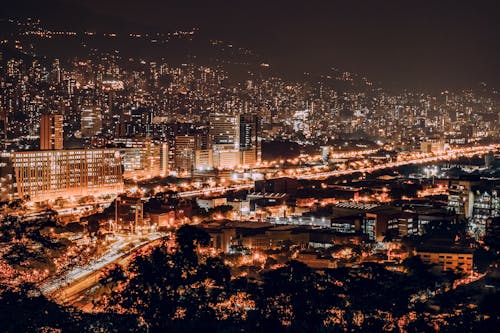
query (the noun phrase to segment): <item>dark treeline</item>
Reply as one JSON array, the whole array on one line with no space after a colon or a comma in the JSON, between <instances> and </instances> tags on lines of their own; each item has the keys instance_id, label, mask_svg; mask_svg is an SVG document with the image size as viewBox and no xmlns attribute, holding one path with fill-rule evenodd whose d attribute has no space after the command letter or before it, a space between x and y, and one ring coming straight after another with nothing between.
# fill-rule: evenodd
<instances>
[{"instance_id":1,"label":"dark treeline","mask_svg":"<svg viewBox=\"0 0 500 333\"><path fill-rule=\"evenodd\" d=\"M498 295L489 295L477 309L464 308L459 311L434 311L424 303L410 301L417 290L431 289L436 283L435 278L417 256L404 261L408 273L400 273L387 270L381 264L367 263L356 269L343 268L314 271L302 263L293 261L274 269L262 272L259 280L231 277L230 268L220 257L203 254L203 246L208 244L209 236L202 230L186 225L177 231L175 244L166 241L138 254L127 267L116 265L104 272L99 282L101 293L100 301L96 304L97 313L84 313L76 309L58 305L46 299L31 286L25 285L15 289L3 287L0 302L0 328L2 332L189 332L197 331L218 332L456 332L478 332L493 328L499 321L500 312L494 301ZM453 301L449 301L449 309L453 309Z\"/></svg>"}]
</instances>

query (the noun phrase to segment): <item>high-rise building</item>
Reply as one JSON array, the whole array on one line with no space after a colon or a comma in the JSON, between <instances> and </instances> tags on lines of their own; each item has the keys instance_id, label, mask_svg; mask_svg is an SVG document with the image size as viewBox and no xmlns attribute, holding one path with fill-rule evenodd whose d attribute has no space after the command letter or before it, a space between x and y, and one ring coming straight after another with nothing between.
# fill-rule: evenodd
<instances>
[{"instance_id":1,"label":"high-rise building","mask_svg":"<svg viewBox=\"0 0 500 333\"><path fill-rule=\"evenodd\" d=\"M434 140L422 141L420 144L420 151L424 153L441 153L447 151L449 148L449 146L444 140L440 139L432 139Z\"/></svg>"},{"instance_id":2,"label":"high-rise building","mask_svg":"<svg viewBox=\"0 0 500 333\"><path fill-rule=\"evenodd\" d=\"M213 169L213 151L210 149L202 149L200 150L196 150L195 153L194 169L198 171L204 171Z\"/></svg>"},{"instance_id":3,"label":"high-rise building","mask_svg":"<svg viewBox=\"0 0 500 333\"><path fill-rule=\"evenodd\" d=\"M240 141L239 147L241 154L240 164L242 165L253 166L260 163L261 159L261 144L260 125L258 117L255 115L240 115L240 133L239 137Z\"/></svg>"},{"instance_id":4,"label":"high-rise building","mask_svg":"<svg viewBox=\"0 0 500 333\"><path fill-rule=\"evenodd\" d=\"M129 137L134 136L151 136L153 133L153 113L150 109L143 107L139 107L131 109L129 114L124 123L124 134Z\"/></svg>"},{"instance_id":5,"label":"high-rise building","mask_svg":"<svg viewBox=\"0 0 500 333\"><path fill-rule=\"evenodd\" d=\"M259 142L259 130L260 132L258 117L255 115L240 115L240 121L239 119L240 128L240 132L239 139L240 137L240 142L239 146L241 150L250 149L257 146Z\"/></svg>"},{"instance_id":6,"label":"high-rise building","mask_svg":"<svg viewBox=\"0 0 500 333\"><path fill-rule=\"evenodd\" d=\"M201 142L199 136L195 135L181 135L175 137L175 158L174 156L176 169L179 171L185 171L190 172L194 169L195 156L195 152L201 148Z\"/></svg>"},{"instance_id":7,"label":"high-rise building","mask_svg":"<svg viewBox=\"0 0 500 333\"><path fill-rule=\"evenodd\" d=\"M91 107L93 108L88 107L83 109L81 113L81 133L82 137L92 137L97 135L101 133L102 129L102 115L100 107Z\"/></svg>"},{"instance_id":8,"label":"high-rise building","mask_svg":"<svg viewBox=\"0 0 500 333\"><path fill-rule=\"evenodd\" d=\"M62 78L60 63L59 59L55 59L53 63L52 70L52 77L54 82L60 85Z\"/></svg>"},{"instance_id":9,"label":"high-rise building","mask_svg":"<svg viewBox=\"0 0 500 333\"><path fill-rule=\"evenodd\" d=\"M14 175L12 163L11 154L7 152L0 152L0 201L9 201L15 198L14 181Z\"/></svg>"},{"instance_id":10,"label":"high-rise building","mask_svg":"<svg viewBox=\"0 0 500 333\"><path fill-rule=\"evenodd\" d=\"M7 145L7 131L8 121L6 113L1 110L0 111L0 151L5 150Z\"/></svg>"},{"instance_id":11,"label":"high-rise building","mask_svg":"<svg viewBox=\"0 0 500 333\"><path fill-rule=\"evenodd\" d=\"M170 151L168 143L164 142L160 144L160 177L168 176L170 167L169 155Z\"/></svg>"},{"instance_id":12,"label":"high-rise building","mask_svg":"<svg viewBox=\"0 0 500 333\"><path fill-rule=\"evenodd\" d=\"M165 143L159 143L155 142L149 137L141 138L117 138L114 140L115 144L119 146L123 161L124 173L124 178L151 178L168 174L168 145Z\"/></svg>"},{"instance_id":13,"label":"high-rise building","mask_svg":"<svg viewBox=\"0 0 500 333\"><path fill-rule=\"evenodd\" d=\"M487 223L488 219L498 217L500 216L500 199L499 195L500 191L500 187L485 186L485 187L478 186L472 188L471 192L474 196L472 214L469 220L469 230L473 236L482 237L486 233Z\"/></svg>"},{"instance_id":14,"label":"high-rise building","mask_svg":"<svg viewBox=\"0 0 500 333\"><path fill-rule=\"evenodd\" d=\"M63 149L63 116L58 114L51 114L49 115L42 115L40 122L40 150L56 150Z\"/></svg>"},{"instance_id":15,"label":"high-rise building","mask_svg":"<svg viewBox=\"0 0 500 333\"><path fill-rule=\"evenodd\" d=\"M214 150L220 150L218 151L229 150L234 150L238 151L240 143L239 136L240 132L239 123L239 116L235 115L227 115L215 113L210 115L209 118L210 126L209 131L211 140Z\"/></svg>"},{"instance_id":16,"label":"high-rise building","mask_svg":"<svg viewBox=\"0 0 500 333\"><path fill-rule=\"evenodd\" d=\"M261 143L260 126L258 117L254 115L232 115L210 114L210 127L209 132L213 150L213 159L214 167L221 169L229 169L240 165L249 166L254 166L260 163L261 159Z\"/></svg>"},{"instance_id":17,"label":"high-rise building","mask_svg":"<svg viewBox=\"0 0 500 333\"><path fill-rule=\"evenodd\" d=\"M449 192L448 199L448 209L456 214L461 215L467 218L472 216L474 200L474 194L471 187L479 185L479 180L475 179L458 179L450 181L448 192Z\"/></svg>"},{"instance_id":18,"label":"high-rise building","mask_svg":"<svg viewBox=\"0 0 500 333\"><path fill-rule=\"evenodd\" d=\"M79 197L91 195L99 195L111 193L118 193L123 190L122 163L121 157L118 149L97 149L81 150L64 150L26 151L12 153L12 160L17 188L18 197L38 202L60 198Z\"/></svg>"}]
</instances>

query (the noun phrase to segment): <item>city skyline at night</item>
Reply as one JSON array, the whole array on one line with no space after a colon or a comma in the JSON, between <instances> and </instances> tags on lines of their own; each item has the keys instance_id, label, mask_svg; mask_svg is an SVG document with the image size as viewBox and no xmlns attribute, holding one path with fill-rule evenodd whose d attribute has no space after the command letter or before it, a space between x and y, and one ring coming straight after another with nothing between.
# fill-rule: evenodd
<instances>
[{"instance_id":1,"label":"city skyline at night","mask_svg":"<svg viewBox=\"0 0 500 333\"><path fill-rule=\"evenodd\" d=\"M492 1L251 1L169 1L23 0L3 4L0 14L0 332L366 332L370 333L493 332L500 322L500 99L498 5Z\"/></svg>"}]
</instances>

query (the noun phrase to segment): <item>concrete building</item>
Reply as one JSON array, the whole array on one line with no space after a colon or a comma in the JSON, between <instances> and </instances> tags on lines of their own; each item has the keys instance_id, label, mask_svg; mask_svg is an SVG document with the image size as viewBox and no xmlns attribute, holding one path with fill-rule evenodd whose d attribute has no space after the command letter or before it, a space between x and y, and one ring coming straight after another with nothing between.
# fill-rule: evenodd
<instances>
[{"instance_id":1,"label":"concrete building","mask_svg":"<svg viewBox=\"0 0 500 333\"><path fill-rule=\"evenodd\" d=\"M160 228L168 228L173 227L175 226L176 216L175 211L171 210L172 211L160 212L149 212L148 215L150 218L151 224L156 226Z\"/></svg>"},{"instance_id":2,"label":"concrete building","mask_svg":"<svg viewBox=\"0 0 500 333\"><path fill-rule=\"evenodd\" d=\"M473 203L472 215L469 220L469 229L474 236L481 237L485 235L486 231L487 219L494 218L500 216L500 199L499 195L500 191L500 187L478 187L472 187Z\"/></svg>"},{"instance_id":3,"label":"concrete building","mask_svg":"<svg viewBox=\"0 0 500 333\"><path fill-rule=\"evenodd\" d=\"M420 144L420 151L426 153L440 153L444 152L449 149L449 145L445 143L445 141L441 139L436 139L438 140L434 140L422 141Z\"/></svg>"},{"instance_id":4,"label":"concrete building","mask_svg":"<svg viewBox=\"0 0 500 333\"><path fill-rule=\"evenodd\" d=\"M7 114L4 110L0 109L0 151L6 150L7 148L7 143L8 139L7 135L8 131L8 118Z\"/></svg>"},{"instance_id":5,"label":"concrete building","mask_svg":"<svg viewBox=\"0 0 500 333\"><path fill-rule=\"evenodd\" d=\"M421 257L422 261L427 264L436 265L441 271L452 271L458 273L471 274L473 271L473 250L467 248L463 248L451 246L445 247L444 245L439 247L422 247L417 249L417 255Z\"/></svg>"},{"instance_id":6,"label":"concrete building","mask_svg":"<svg viewBox=\"0 0 500 333\"><path fill-rule=\"evenodd\" d=\"M225 253L230 252L247 252L274 249L279 248L286 243L290 243L298 245L304 249L309 243L309 233L293 226L274 226L268 223L244 222L221 221L198 226L208 232L211 238L211 247L217 250Z\"/></svg>"},{"instance_id":7,"label":"concrete building","mask_svg":"<svg viewBox=\"0 0 500 333\"><path fill-rule=\"evenodd\" d=\"M239 150L240 142L239 138L240 132L239 116L235 115L230 115L224 114L214 113L209 115L209 121L210 125L209 132L210 137L213 148L217 151L221 151L232 150L237 151Z\"/></svg>"},{"instance_id":8,"label":"concrete building","mask_svg":"<svg viewBox=\"0 0 500 333\"><path fill-rule=\"evenodd\" d=\"M240 152L237 150L223 150L225 151L214 150L213 159L214 167L218 169L233 169L239 165L240 165Z\"/></svg>"},{"instance_id":9,"label":"concrete building","mask_svg":"<svg viewBox=\"0 0 500 333\"><path fill-rule=\"evenodd\" d=\"M16 152L12 153L12 158L18 197L38 202L60 198L79 197L91 195L95 196L110 193L118 193L123 190L122 161L118 149L97 149L85 150L58 150L36 151Z\"/></svg>"},{"instance_id":10,"label":"concrete building","mask_svg":"<svg viewBox=\"0 0 500 333\"><path fill-rule=\"evenodd\" d=\"M177 136L175 138L174 154L175 166L178 171L190 172L194 169L195 165L195 152L201 148L201 143L200 138L196 135L183 135Z\"/></svg>"},{"instance_id":11,"label":"concrete building","mask_svg":"<svg viewBox=\"0 0 500 333\"><path fill-rule=\"evenodd\" d=\"M259 118L255 115L230 115L214 113L209 116L210 127L209 128L209 137L212 145L213 153L213 163L215 168L220 169L231 169L241 165L251 167L260 164L261 160L261 140Z\"/></svg>"},{"instance_id":12,"label":"concrete building","mask_svg":"<svg viewBox=\"0 0 500 333\"><path fill-rule=\"evenodd\" d=\"M5 201L10 201L16 198L16 194L14 180L14 172L11 158L11 154L6 152L0 152L0 202Z\"/></svg>"},{"instance_id":13,"label":"concrete building","mask_svg":"<svg viewBox=\"0 0 500 333\"><path fill-rule=\"evenodd\" d=\"M240 121L239 119L240 129L239 138L240 142L239 147L241 154L240 164L245 166L249 166L251 167L260 164L261 160L261 135L259 118L255 115L240 115Z\"/></svg>"},{"instance_id":14,"label":"concrete building","mask_svg":"<svg viewBox=\"0 0 500 333\"><path fill-rule=\"evenodd\" d=\"M123 161L124 173L124 177L129 179L136 178L150 178L167 175L169 171L168 164L168 144L160 142L155 142L147 137L145 138L122 138L114 140L115 144L120 147L120 151Z\"/></svg>"},{"instance_id":15,"label":"concrete building","mask_svg":"<svg viewBox=\"0 0 500 333\"><path fill-rule=\"evenodd\" d=\"M213 151L210 149L203 149L201 150L196 150L195 153L194 169L198 171L203 171L212 170L214 165L213 158Z\"/></svg>"},{"instance_id":16,"label":"concrete building","mask_svg":"<svg viewBox=\"0 0 500 333\"><path fill-rule=\"evenodd\" d=\"M144 224L144 207L141 198L130 197L122 196L118 196L115 201L115 222L116 226L120 229L129 231L134 232L139 228L147 227Z\"/></svg>"},{"instance_id":17,"label":"concrete building","mask_svg":"<svg viewBox=\"0 0 500 333\"><path fill-rule=\"evenodd\" d=\"M197 199L196 197L196 201L199 207L208 211L210 209L214 208L218 206L222 206L227 205L227 198L224 197L220 198L209 198L207 199L198 197Z\"/></svg>"},{"instance_id":18,"label":"concrete building","mask_svg":"<svg viewBox=\"0 0 500 333\"><path fill-rule=\"evenodd\" d=\"M298 185L298 180L293 178L285 177L281 177L283 178L278 178L266 180L261 180L255 181L255 192L268 193L285 193L290 195L294 195L297 193Z\"/></svg>"},{"instance_id":19,"label":"concrete building","mask_svg":"<svg viewBox=\"0 0 500 333\"><path fill-rule=\"evenodd\" d=\"M459 215L469 218L472 214L473 209L474 197L472 190L472 187L480 184L480 179L457 179L451 181L448 190L449 194L448 199L448 209Z\"/></svg>"},{"instance_id":20,"label":"concrete building","mask_svg":"<svg viewBox=\"0 0 500 333\"><path fill-rule=\"evenodd\" d=\"M56 114L51 114L49 115L42 115L40 121L40 150L54 150L63 149L63 116Z\"/></svg>"},{"instance_id":21,"label":"concrete building","mask_svg":"<svg viewBox=\"0 0 500 333\"><path fill-rule=\"evenodd\" d=\"M82 137L92 137L97 135L101 133L102 129L102 113L100 107L88 107L82 109L81 114L81 128L80 130Z\"/></svg>"},{"instance_id":22,"label":"concrete building","mask_svg":"<svg viewBox=\"0 0 500 333\"><path fill-rule=\"evenodd\" d=\"M168 175L170 170L170 159L169 161L170 156L170 152L168 143L163 142L159 144L160 150L160 156L159 154L160 160L160 177L164 177Z\"/></svg>"}]
</instances>

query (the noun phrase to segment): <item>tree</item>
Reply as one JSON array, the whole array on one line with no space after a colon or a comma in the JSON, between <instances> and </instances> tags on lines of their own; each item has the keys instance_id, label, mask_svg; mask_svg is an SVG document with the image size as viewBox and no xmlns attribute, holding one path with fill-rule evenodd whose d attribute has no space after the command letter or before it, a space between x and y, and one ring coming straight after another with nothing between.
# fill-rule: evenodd
<instances>
[{"instance_id":1,"label":"tree","mask_svg":"<svg viewBox=\"0 0 500 333\"><path fill-rule=\"evenodd\" d=\"M95 237L99 231L100 227L100 223L99 220L92 218L88 220L88 222L87 229L90 237Z\"/></svg>"},{"instance_id":2,"label":"tree","mask_svg":"<svg viewBox=\"0 0 500 333\"><path fill-rule=\"evenodd\" d=\"M334 285L326 279L321 277L304 264L296 261L291 261L285 266L269 272L264 275L264 284L262 288L262 295L258 302L258 307L261 315L264 320L265 329L275 329L282 326L286 327L289 326L292 330L301 331L316 331L320 329L327 314L327 310L339 303L339 299L335 292L337 291Z\"/></svg>"},{"instance_id":3,"label":"tree","mask_svg":"<svg viewBox=\"0 0 500 333\"><path fill-rule=\"evenodd\" d=\"M228 295L228 285L230 278L229 269L220 258L208 258L204 261L200 261L197 252L197 247L207 245L210 237L204 230L190 226L183 226L176 233L177 248L171 250L165 242L144 253L139 254L133 259L125 273L125 278L121 288L113 290L110 299L110 304L128 313L138 315L154 331L162 331L175 328L184 327L192 328L210 323L215 324L215 306L221 299L221 295ZM106 274L103 281L107 281L122 273L117 267Z\"/></svg>"},{"instance_id":4,"label":"tree","mask_svg":"<svg viewBox=\"0 0 500 333\"><path fill-rule=\"evenodd\" d=\"M176 241L178 245L179 251L188 258L195 259L196 255L196 248L198 245L203 246L207 246L210 240L210 237L207 232L199 228L188 225L183 225L177 230L176 235Z\"/></svg>"}]
</instances>

